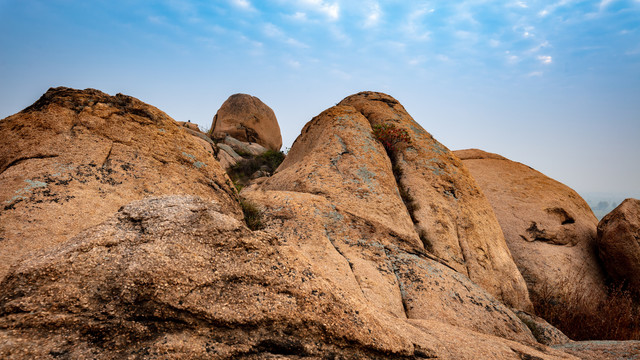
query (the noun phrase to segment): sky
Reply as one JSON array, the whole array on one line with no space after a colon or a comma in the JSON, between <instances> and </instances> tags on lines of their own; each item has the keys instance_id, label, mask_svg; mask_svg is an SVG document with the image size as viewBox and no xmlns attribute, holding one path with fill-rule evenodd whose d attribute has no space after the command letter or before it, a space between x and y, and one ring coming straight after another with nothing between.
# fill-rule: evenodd
<instances>
[{"instance_id":1,"label":"sky","mask_svg":"<svg viewBox=\"0 0 640 360\"><path fill-rule=\"evenodd\" d=\"M489 0L431 1L391 0L184 0L143 1L131 0L0 0L0 118L14 114L36 101L49 87L95 88L111 94L125 93L157 107L177 120L194 122L207 130L219 106L233 93L247 93L258 97L275 111L281 128L284 147L290 147L306 122L351 94L367 90L384 92L398 99L417 122L450 149L479 148L524 163L584 194L613 192L619 196L640 198L640 0L493 1Z\"/></svg>"}]
</instances>

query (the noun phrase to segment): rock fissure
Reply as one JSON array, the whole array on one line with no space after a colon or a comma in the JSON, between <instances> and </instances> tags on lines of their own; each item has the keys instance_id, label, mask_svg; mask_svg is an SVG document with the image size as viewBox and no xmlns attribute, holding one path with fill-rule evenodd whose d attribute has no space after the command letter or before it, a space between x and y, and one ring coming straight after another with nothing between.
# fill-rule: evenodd
<instances>
[{"instance_id":1,"label":"rock fissure","mask_svg":"<svg viewBox=\"0 0 640 360\"><path fill-rule=\"evenodd\" d=\"M409 308L406 290L404 284L401 279L399 273L398 275L399 270L396 265L394 261L390 255L390 251L385 245L384 250L387 262L387 266L391 269L394 275L397 282L401 297L401 301L403 306L404 313L406 318L409 319Z\"/></svg>"},{"instance_id":2,"label":"rock fissure","mask_svg":"<svg viewBox=\"0 0 640 360\"><path fill-rule=\"evenodd\" d=\"M3 168L0 170L0 174L4 173L4 172L10 168L19 164L25 161L36 159L40 159L55 158L60 156L56 154L39 154L37 155L29 156L25 157L21 157L12 161Z\"/></svg>"}]
</instances>

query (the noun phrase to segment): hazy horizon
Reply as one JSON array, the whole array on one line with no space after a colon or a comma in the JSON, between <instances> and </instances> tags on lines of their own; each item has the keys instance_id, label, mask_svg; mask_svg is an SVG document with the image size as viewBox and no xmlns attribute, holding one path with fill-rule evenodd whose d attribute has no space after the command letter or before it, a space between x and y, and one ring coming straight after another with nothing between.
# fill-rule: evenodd
<instances>
[{"instance_id":1,"label":"hazy horizon","mask_svg":"<svg viewBox=\"0 0 640 360\"><path fill-rule=\"evenodd\" d=\"M253 1L247 0L134 2L130 1L0 1L0 79L0 118L14 114L36 101L49 87L95 88L111 94L125 93L159 108L178 121L191 121L207 129L217 109L231 94L240 92L258 96L277 113L283 137L283 147L290 147L307 121L352 93L368 90L385 92L399 100L413 118L449 149L479 148L521 162L569 186L583 195L600 192L640 198L640 0L571 1L506 1L470 0L441 3L433 1L361 1L287 0Z\"/></svg>"}]
</instances>

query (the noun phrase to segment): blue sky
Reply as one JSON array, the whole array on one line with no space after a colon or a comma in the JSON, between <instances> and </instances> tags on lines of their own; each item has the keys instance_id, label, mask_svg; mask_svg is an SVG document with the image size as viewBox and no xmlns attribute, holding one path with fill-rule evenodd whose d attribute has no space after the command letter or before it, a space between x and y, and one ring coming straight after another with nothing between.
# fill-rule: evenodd
<instances>
[{"instance_id":1,"label":"blue sky","mask_svg":"<svg viewBox=\"0 0 640 360\"><path fill-rule=\"evenodd\" d=\"M450 149L479 148L525 163L581 192L612 192L640 198L640 0L491 1L487 0L439 1L363 0L280 0L150 1L0 0L0 119L10 115L33 103L49 86L91 87L113 94L121 92L159 107L177 120L190 120L207 129L216 110L228 96L239 91L257 96L274 109L279 120L285 146L290 146L308 120L348 95L363 90L383 91L397 98L420 124Z\"/></svg>"}]
</instances>

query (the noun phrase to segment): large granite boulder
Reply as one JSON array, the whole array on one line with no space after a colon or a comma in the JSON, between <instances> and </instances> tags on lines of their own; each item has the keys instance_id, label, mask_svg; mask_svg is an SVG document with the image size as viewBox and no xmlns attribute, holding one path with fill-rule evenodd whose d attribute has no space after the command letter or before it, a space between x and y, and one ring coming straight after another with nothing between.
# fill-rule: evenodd
<instances>
[{"instance_id":1,"label":"large granite boulder","mask_svg":"<svg viewBox=\"0 0 640 360\"><path fill-rule=\"evenodd\" d=\"M380 311L401 319L435 319L489 334L520 340L533 340L532 336L523 323L490 292L472 282L466 273L459 273L444 260L426 250L399 193L391 162L384 148L373 136L369 120L352 106L335 106L318 115L305 126L286 158L275 174L256 185L244 189L241 195L262 206L272 230L281 238L297 243L306 256L313 259L325 270L337 271L326 278L342 279L333 286L349 294L363 294L369 303ZM505 274L495 271L492 276L508 278Z\"/></svg>"},{"instance_id":2,"label":"large granite boulder","mask_svg":"<svg viewBox=\"0 0 640 360\"><path fill-rule=\"evenodd\" d=\"M474 149L454 152L465 164L492 205L514 259L526 281L533 300L541 297L561 300L567 297L589 293L589 299L596 303L606 298L604 275L598 261L595 242L597 220L587 203L572 189L523 164L509 160L501 156Z\"/></svg>"},{"instance_id":3,"label":"large granite boulder","mask_svg":"<svg viewBox=\"0 0 640 360\"><path fill-rule=\"evenodd\" d=\"M9 267L30 251L50 247L68 240L86 228L100 223L122 206L134 200L165 194L190 194L217 201L228 215L239 219L242 215L235 190L211 152L211 145L192 135L163 112L134 98L120 94L111 96L96 90L77 90L66 88L51 88L35 103L21 112L0 121L0 280L7 272Z\"/></svg>"},{"instance_id":4,"label":"large granite boulder","mask_svg":"<svg viewBox=\"0 0 640 360\"><path fill-rule=\"evenodd\" d=\"M417 123L411 117L397 100L385 94L372 92L364 92L344 98L338 105L352 107L373 126L384 124L406 131L410 141L397 151L392 169L398 179L398 188L412 200L409 209L411 219L403 221L395 220L392 229L399 233L407 227L417 235L426 249L448 266L463 274L501 301L514 308L529 309L531 305L525 283L512 258L497 220L489 203L476 184L463 163L450 151L436 140ZM325 128L325 139L340 132L340 128ZM343 196L348 199L357 197L358 193L345 192ZM376 169L375 174L389 171L388 167ZM349 152L335 160L349 159ZM388 158L379 146L377 151L382 151L381 156ZM371 152L367 147L362 152Z\"/></svg>"},{"instance_id":5,"label":"large granite boulder","mask_svg":"<svg viewBox=\"0 0 640 360\"><path fill-rule=\"evenodd\" d=\"M307 257L295 242L297 237L279 238L268 232L251 232L238 220L223 213L218 202L191 196L170 196L136 201L121 208L116 215L59 246L30 257L14 267L0 285L0 356L4 359L52 359L59 358L82 359L185 359L200 358L223 359L273 359L277 358L308 359L577 359L544 346L513 341L464 329L434 320L408 320L398 318L371 306L361 293L348 293L336 288L335 283L345 287L354 281L346 263L334 264L335 255L325 259ZM336 248L326 243L316 248L320 252ZM335 265L346 271L341 276Z\"/></svg>"},{"instance_id":6,"label":"large granite boulder","mask_svg":"<svg viewBox=\"0 0 640 360\"><path fill-rule=\"evenodd\" d=\"M233 94L222 105L214 117L211 128L211 133L215 136L221 136L223 139L225 134L244 142L254 142L274 151L279 151L282 145L282 140L279 126L273 110L256 97L245 94Z\"/></svg>"},{"instance_id":7,"label":"large granite boulder","mask_svg":"<svg viewBox=\"0 0 640 360\"><path fill-rule=\"evenodd\" d=\"M626 284L635 294L640 295L640 200L636 199L626 199L617 207L602 219L598 225L597 232L597 243L599 251L599 255L609 276L615 281L622 284Z\"/></svg>"}]
</instances>

